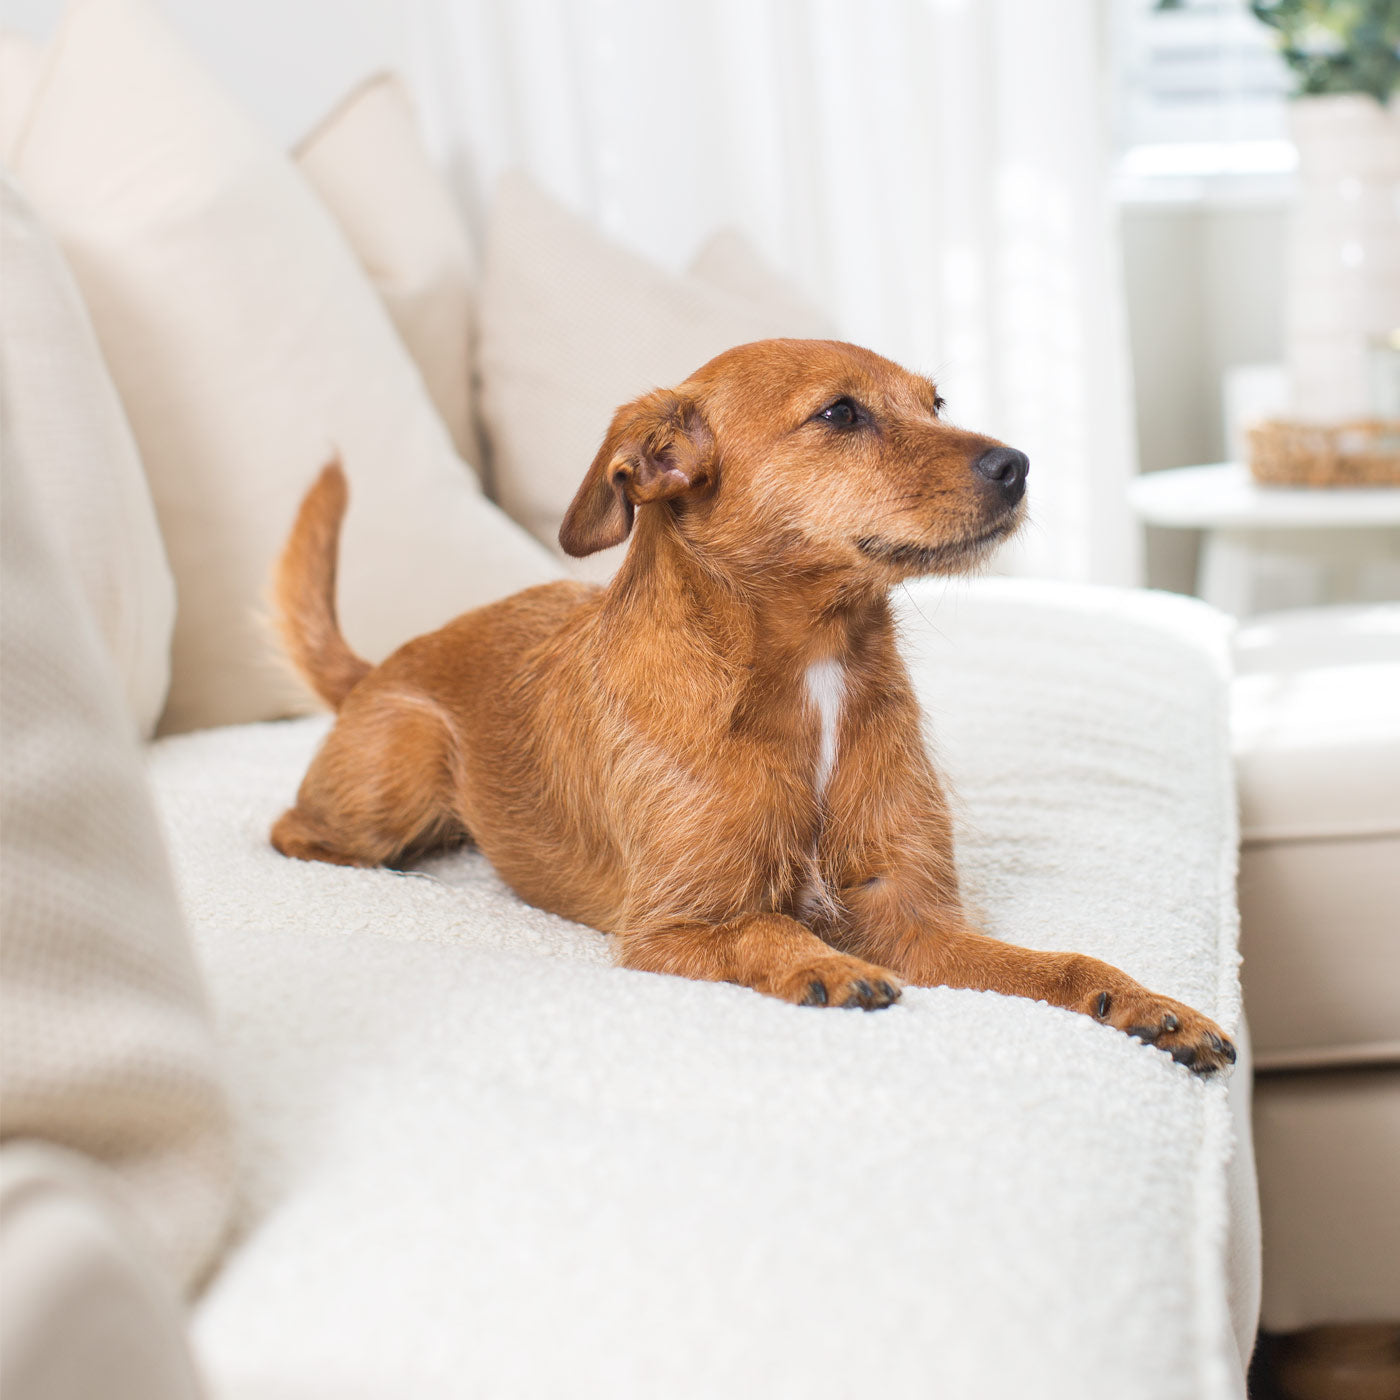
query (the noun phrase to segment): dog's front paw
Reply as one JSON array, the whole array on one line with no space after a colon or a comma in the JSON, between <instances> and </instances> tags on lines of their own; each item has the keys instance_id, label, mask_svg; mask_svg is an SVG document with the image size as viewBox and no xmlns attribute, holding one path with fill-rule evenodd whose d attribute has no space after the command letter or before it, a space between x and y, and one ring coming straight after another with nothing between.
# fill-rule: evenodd
<instances>
[{"instance_id":1,"label":"dog's front paw","mask_svg":"<svg viewBox=\"0 0 1400 1400\"><path fill-rule=\"evenodd\" d=\"M1080 1008L1087 1014L1169 1054L1177 1062L1202 1075L1210 1075L1234 1065L1238 1055L1233 1043L1213 1021L1184 1004L1139 988L1129 991L1103 991L1096 993Z\"/></svg>"},{"instance_id":2,"label":"dog's front paw","mask_svg":"<svg viewBox=\"0 0 1400 1400\"><path fill-rule=\"evenodd\" d=\"M900 998L902 986L899 980L886 969L834 951L830 956L823 956L784 971L769 990L770 994L799 1005L843 1007L876 1010L888 1007Z\"/></svg>"}]
</instances>

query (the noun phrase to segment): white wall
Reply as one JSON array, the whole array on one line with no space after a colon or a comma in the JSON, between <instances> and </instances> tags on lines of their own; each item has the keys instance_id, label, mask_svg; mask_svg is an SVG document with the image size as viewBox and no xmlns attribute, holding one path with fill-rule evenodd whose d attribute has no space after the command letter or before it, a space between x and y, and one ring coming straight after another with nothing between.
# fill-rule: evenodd
<instances>
[{"instance_id":1,"label":"white wall","mask_svg":"<svg viewBox=\"0 0 1400 1400\"><path fill-rule=\"evenodd\" d=\"M1283 360L1283 299L1288 211L1281 203L1219 205L1195 202L1126 205L1122 233L1140 462L1143 471L1222 460L1226 453L1221 390L1224 371L1234 365ZM1193 532L1150 530L1147 542L1147 582L1152 586L1192 591L1198 540Z\"/></svg>"},{"instance_id":2,"label":"white wall","mask_svg":"<svg viewBox=\"0 0 1400 1400\"><path fill-rule=\"evenodd\" d=\"M413 0L239 0L235 4L208 0L159 0L159 7L236 97L288 147L309 131L358 80L383 67L407 68ZM0 0L0 23L43 41L50 37L63 10L63 0Z\"/></svg>"}]
</instances>

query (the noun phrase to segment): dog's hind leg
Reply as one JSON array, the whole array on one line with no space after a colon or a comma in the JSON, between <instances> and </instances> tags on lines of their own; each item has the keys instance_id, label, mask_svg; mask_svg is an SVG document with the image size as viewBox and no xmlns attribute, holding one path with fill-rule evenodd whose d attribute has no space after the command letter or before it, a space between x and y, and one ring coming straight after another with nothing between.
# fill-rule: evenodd
<instances>
[{"instance_id":1,"label":"dog's hind leg","mask_svg":"<svg viewBox=\"0 0 1400 1400\"><path fill-rule=\"evenodd\" d=\"M619 961L625 967L692 978L737 983L777 998L802 1005L859 1007L868 1010L885 1008L899 998L901 981L885 968L835 950L798 921L779 914L753 914L718 925L687 923L619 936Z\"/></svg>"},{"instance_id":2,"label":"dog's hind leg","mask_svg":"<svg viewBox=\"0 0 1400 1400\"><path fill-rule=\"evenodd\" d=\"M312 762L298 792L297 801L274 825L270 841L282 854L295 858L358 866L388 865L466 835L452 803L457 761L450 725L432 700L413 693L380 693L359 702L353 696Z\"/></svg>"}]
</instances>

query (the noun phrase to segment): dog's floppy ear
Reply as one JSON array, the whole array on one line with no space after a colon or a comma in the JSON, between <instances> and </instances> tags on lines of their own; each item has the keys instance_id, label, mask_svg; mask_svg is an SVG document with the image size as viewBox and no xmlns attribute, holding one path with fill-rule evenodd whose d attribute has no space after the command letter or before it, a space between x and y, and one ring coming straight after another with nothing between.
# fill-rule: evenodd
<instances>
[{"instance_id":1,"label":"dog's floppy ear","mask_svg":"<svg viewBox=\"0 0 1400 1400\"><path fill-rule=\"evenodd\" d=\"M657 390L617 410L606 437L565 516L558 536L565 553L578 558L623 542L631 530L636 505L672 499L708 486L714 477L714 439L695 400L682 391Z\"/></svg>"}]
</instances>

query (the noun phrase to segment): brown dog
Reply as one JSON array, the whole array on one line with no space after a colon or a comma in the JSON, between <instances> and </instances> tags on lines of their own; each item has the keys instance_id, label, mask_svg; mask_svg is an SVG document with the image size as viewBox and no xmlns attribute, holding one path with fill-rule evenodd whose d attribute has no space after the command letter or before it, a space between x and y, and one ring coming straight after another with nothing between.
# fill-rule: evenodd
<instances>
[{"instance_id":1,"label":"brown dog","mask_svg":"<svg viewBox=\"0 0 1400 1400\"><path fill-rule=\"evenodd\" d=\"M1234 1047L1210 1020L1087 955L1027 951L972 930L961 908L945 799L924 751L920 712L897 649L886 593L900 579L966 570L1020 525L1028 461L1020 452L944 423L935 386L868 351L836 342L773 340L728 350L674 390L653 392L620 409L566 516L559 540L576 557L634 538L619 573L607 588L558 581L471 612L401 648L376 669L350 652L338 629L333 602L338 529L347 498L340 468L328 467L303 503L275 581L280 623L291 658L339 717L271 840L287 856L363 865L396 862L435 846L471 838L526 901L613 934L621 963L631 968L738 983L794 1003L879 1008L899 999L901 982L996 990L1071 1008L1120 1028L1206 1074L1235 1060Z\"/></svg>"}]
</instances>

